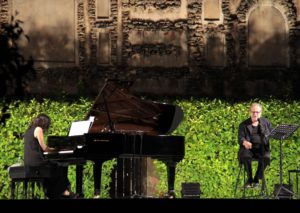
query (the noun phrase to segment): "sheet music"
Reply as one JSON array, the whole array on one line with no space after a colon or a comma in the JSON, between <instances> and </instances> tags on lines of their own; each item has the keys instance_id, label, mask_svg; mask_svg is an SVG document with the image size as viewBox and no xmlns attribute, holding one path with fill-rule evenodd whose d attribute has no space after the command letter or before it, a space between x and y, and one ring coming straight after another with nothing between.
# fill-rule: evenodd
<instances>
[{"instance_id":1,"label":"sheet music","mask_svg":"<svg viewBox=\"0 0 300 213\"><path fill-rule=\"evenodd\" d=\"M82 134L88 133L89 130L92 125L93 121L94 121L94 117L92 115L89 119L89 120L84 121L80 121L72 122L71 127L69 132L69 136L84 135Z\"/></svg>"}]
</instances>

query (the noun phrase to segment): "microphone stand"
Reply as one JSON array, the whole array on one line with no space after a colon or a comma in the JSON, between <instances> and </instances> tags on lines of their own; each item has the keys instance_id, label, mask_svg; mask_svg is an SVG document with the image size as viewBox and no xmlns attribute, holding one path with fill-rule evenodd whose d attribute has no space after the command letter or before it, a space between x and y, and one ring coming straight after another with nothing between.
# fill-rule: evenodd
<instances>
[{"instance_id":1,"label":"microphone stand","mask_svg":"<svg viewBox=\"0 0 300 213\"><path fill-rule=\"evenodd\" d=\"M265 166L265 157L264 159L265 153L265 140L269 139L268 138L265 133L265 128L261 125L261 121L262 120L258 119L258 131L260 131L261 145L260 151L260 155L258 158L258 169L261 164L262 178L262 183L260 195L255 196L253 197L257 197L261 196L266 199L268 199L269 198L267 190L265 178L264 174ZM245 196L245 188L244 190L244 198ZM258 179L260 178L258 177L257 177ZM258 170L257 171L258 173Z\"/></svg>"},{"instance_id":2,"label":"microphone stand","mask_svg":"<svg viewBox=\"0 0 300 213\"><path fill-rule=\"evenodd\" d=\"M258 119L260 130L258 131L261 131L261 140L262 144L261 149L261 156L259 158L260 162L261 160L262 168L262 184L261 191L260 195L265 198L269 198L267 194L268 194L266 184L264 172L265 168L265 145L267 145L267 141L268 139L265 134L265 128L261 125L261 121L262 120Z\"/></svg>"}]
</instances>

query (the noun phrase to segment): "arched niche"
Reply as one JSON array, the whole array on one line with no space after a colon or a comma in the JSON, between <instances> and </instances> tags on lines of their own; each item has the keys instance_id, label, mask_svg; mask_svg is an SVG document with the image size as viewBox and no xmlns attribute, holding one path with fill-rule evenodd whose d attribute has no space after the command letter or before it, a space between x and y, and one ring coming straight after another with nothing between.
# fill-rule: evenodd
<instances>
[{"instance_id":1,"label":"arched niche","mask_svg":"<svg viewBox=\"0 0 300 213\"><path fill-rule=\"evenodd\" d=\"M215 32L213 33L207 33L205 37L206 49L205 53L206 65L210 66L211 67L221 67L225 66L225 36L223 33L219 32Z\"/></svg>"},{"instance_id":2,"label":"arched niche","mask_svg":"<svg viewBox=\"0 0 300 213\"><path fill-rule=\"evenodd\" d=\"M282 13L276 8L270 5L259 5L251 10L248 17L248 23L247 27L248 33L248 67L263 66L268 66L285 67L289 65L288 58L288 50L289 52L288 43L288 33L287 24Z\"/></svg>"}]
</instances>

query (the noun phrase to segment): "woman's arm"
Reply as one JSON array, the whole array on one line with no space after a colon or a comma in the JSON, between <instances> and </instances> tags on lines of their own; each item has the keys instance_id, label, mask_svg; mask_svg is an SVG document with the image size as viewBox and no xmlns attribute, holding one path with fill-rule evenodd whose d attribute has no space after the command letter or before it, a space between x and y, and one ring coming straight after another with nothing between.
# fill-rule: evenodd
<instances>
[{"instance_id":1,"label":"woman's arm","mask_svg":"<svg viewBox=\"0 0 300 213\"><path fill-rule=\"evenodd\" d=\"M39 142L40 146L41 147L43 151L53 151L54 149L55 148L51 148L46 145L44 141L44 137L43 130L41 127L36 127L34 131L34 137L37 138L38 142Z\"/></svg>"}]
</instances>

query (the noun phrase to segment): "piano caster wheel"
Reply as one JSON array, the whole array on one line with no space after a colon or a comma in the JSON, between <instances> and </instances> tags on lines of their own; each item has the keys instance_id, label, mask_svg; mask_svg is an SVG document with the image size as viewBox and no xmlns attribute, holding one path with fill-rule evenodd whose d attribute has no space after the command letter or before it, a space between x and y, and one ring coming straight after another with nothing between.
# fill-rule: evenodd
<instances>
[{"instance_id":1,"label":"piano caster wheel","mask_svg":"<svg viewBox=\"0 0 300 213\"><path fill-rule=\"evenodd\" d=\"M164 197L170 199L175 199L176 197L175 191L173 190L171 190L167 193L166 193Z\"/></svg>"}]
</instances>

